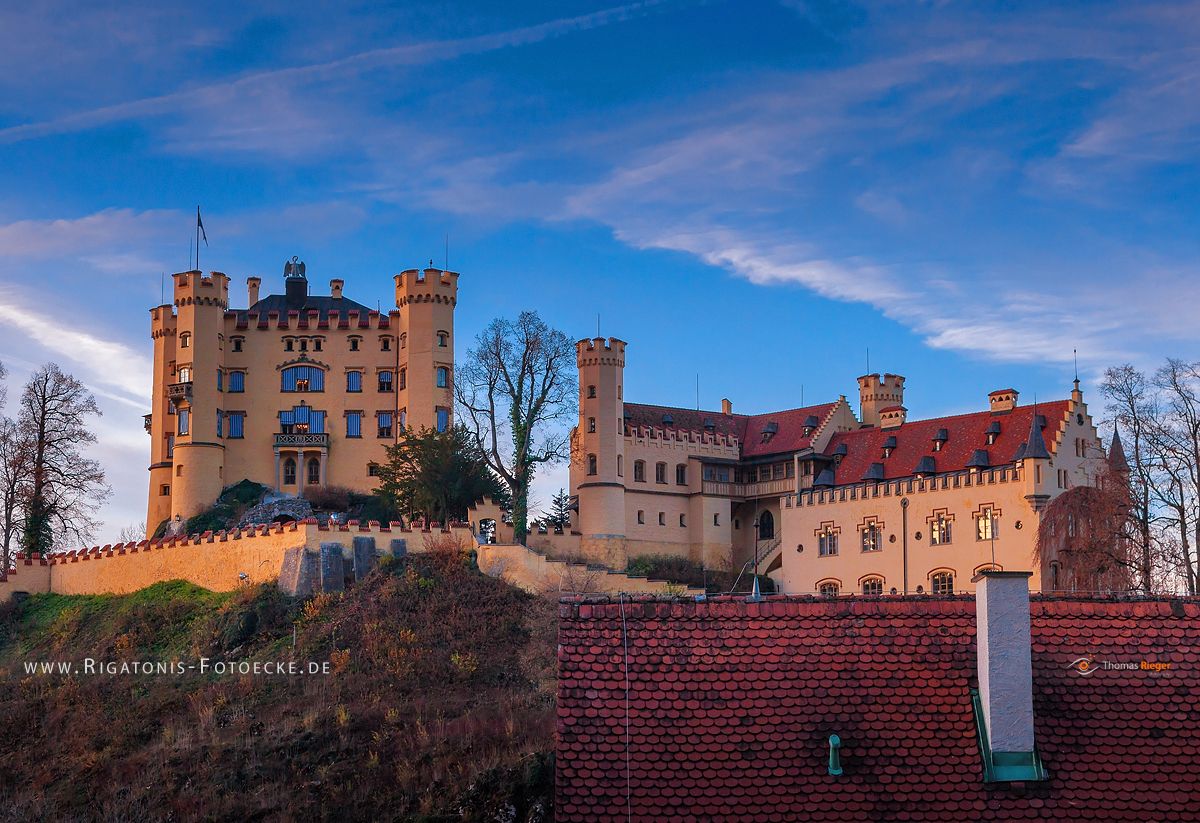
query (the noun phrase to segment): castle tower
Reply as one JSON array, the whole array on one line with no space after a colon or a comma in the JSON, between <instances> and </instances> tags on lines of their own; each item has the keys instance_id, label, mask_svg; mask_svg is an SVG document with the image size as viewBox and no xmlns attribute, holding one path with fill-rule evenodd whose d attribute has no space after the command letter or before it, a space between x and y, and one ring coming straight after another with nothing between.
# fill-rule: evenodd
<instances>
[{"instance_id":1,"label":"castle tower","mask_svg":"<svg viewBox=\"0 0 1200 823\"><path fill-rule=\"evenodd\" d=\"M453 405L454 311L457 300L458 273L428 268L407 270L395 276L396 304L399 310L399 337L397 349L397 409L404 424L410 427L446 428L450 425Z\"/></svg>"},{"instance_id":2,"label":"castle tower","mask_svg":"<svg viewBox=\"0 0 1200 823\"><path fill-rule=\"evenodd\" d=\"M598 338L576 342L578 375L580 392L579 421L576 431L576 470L579 481L576 485L579 507L579 526L584 554L609 563L615 568L622 568L624 563L625 517L623 449L624 431L623 374L626 343L617 338Z\"/></svg>"},{"instance_id":3,"label":"castle tower","mask_svg":"<svg viewBox=\"0 0 1200 823\"><path fill-rule=\"evenodd\" d=\"M171 517L173 492L173 451L176 424L173 407L167 395L167 387L176 380L172 375L172 365L176 359L177 319L172 304L168 303L151 309L153 357L151 412L145 419L147 432L151 437L151 457L146 528L151 535L159 524Z\"/></svg>"},{"instance_id":4,"label":"castle tower","mask_svg":"<svg viewBox=\"0 0 1200 823\"><path fill-rule=\"evenodd\" d=\"M903 405L904 383L905 377L886 373L881 378L879 374L869 374L857 378L860 389L860 421L865 426L879 426L881 421L880 410Z\"/></svg>"},{"instance_id":5,"label":"castle tower","mask_svg":"<svg viewBox=\"0 0 1200 823\"><path fill-rule=\"evenodd\" d=\"M174 370L168 360L165 370L155 374L155 389L159 389L161 381L166 384L168 401L173 405L175 415L161 415L174 426L174 447L171 461L171 517L178 516L185 520L210 506L223 490L224 445L217 435L220 397L217 386L217 371L223 367L224 313L228 305L228 277L218 271L204 277L198 270L173 274L175 323ZM161 519L147 522L147 530L153 530ZM156 367L159 344L156 337ZM157 472L152 471L152 483Z\"/></svg>"}]
</instances>

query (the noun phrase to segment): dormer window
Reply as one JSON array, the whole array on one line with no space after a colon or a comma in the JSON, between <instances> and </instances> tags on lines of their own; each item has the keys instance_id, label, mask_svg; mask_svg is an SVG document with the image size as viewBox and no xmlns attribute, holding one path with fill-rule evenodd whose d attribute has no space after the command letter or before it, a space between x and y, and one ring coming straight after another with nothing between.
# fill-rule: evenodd
<instances>
[{"instance_id":1,"label":"dormer window","mask_svg":"<svg viewBox=\"0 0 1200 823\"><path fill-rule=\"evenodd\" d=\"M897 448L898 442L896 436L890 436L883 442L882 452L884 459L890 457L891 453Z\"/></svg>"},{"instance_id":2,"label":"dormer window","mask_svg":"<svg viewBox=\"0 0 1200 823\"><path fill-rule=\"evenodd\" d=\"M944 428L940 428L934 436L932 446L934 452L938 452L941 451L944 444L948 439L948 430Z\"/></svg>"},{"instance_id":3,"label":"dormer window","mask_svg":"<svg viewBox=\"0 0 1200 823\"><path fill-rule=\"evenodd\" d=\"M762 442L765 443L771 440L771 439L778 431L778 424L772 421L767 423L762 430Z\"/></svg>"},{"instance_id":4,"label":"dormer window","mask_svg":"<svg viewBox=\"0 0 1200 823\"><path fill-rule=\"evenodd\" d=\"M987 445L993 445L1001 432L1001 426L999 421L993 421L986 431L986 441Z\"/></svg>"},{"instance_id":5,"label":"dormer window","mask_svg":"<svg viewBox=\"0 0 1200 823\"><path fill-rule=\"evenodd\" d=\"M662 417L662 426L673 426L674 423L673 416L669 414L664 414Z\"/></svg>"}]
</instances>

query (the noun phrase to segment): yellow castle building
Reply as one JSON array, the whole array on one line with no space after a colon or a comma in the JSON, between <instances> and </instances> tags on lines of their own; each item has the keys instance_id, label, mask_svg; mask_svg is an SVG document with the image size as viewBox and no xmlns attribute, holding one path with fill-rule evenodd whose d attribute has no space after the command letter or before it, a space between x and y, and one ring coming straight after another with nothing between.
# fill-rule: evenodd
<instances>
[{"instance_id":1,"label":"yellow castle building","mask_svg":"<svg viewBox=\"0 0 1200 823\"><path fill-rule=\"evenodd\" d=\"M150 310L154 350L152 410L144 422L152 441L146 527L151 532L165 520L191 517L212 505L225 486L246 478L284 493L301 494L307 489L333 485L366 492L376 486L373 467L384 459L384 450L405 426L445 429L452 421L453 327L459 274L434 268L408 270L394 276L395 308L384 313L345 297L343 279L330 279L328 296L311 294L304 264L294 258L284 266L283 293L260 296L261 278L247 277L246 309L230 308L229 279L224 273L192 271L173 274L173 300Z\"/></svg>"},{"instance_id":2,"label":"yellow castle building","mask_svg":"<svg viewBox=\"0 0 1200 823\"><path fill-rule=\"evenodd\" d=\"M1034 570L1033 588L1063 588L1055 558L1035 562L1034 550L1041 516L1048 502L1072 487L1095 484L1107 459L1077 380L1067 399L1019 406L1017 390L992 391L981 411L942 418L908 421L902 376L871 374L858 378L858 416L845 399L765 414L736 414L728 399L717 412L628 402L622 392L627 343L612 337L578 341L579 419L572 433L571 491L579 506L573 526L580 553L592 561L621 569L631 557L654 554L686 557L712 568L752 569L770 574L785 593L884 594L972 590L971 578L983 568Z\"/></svg>"}]
</instances>

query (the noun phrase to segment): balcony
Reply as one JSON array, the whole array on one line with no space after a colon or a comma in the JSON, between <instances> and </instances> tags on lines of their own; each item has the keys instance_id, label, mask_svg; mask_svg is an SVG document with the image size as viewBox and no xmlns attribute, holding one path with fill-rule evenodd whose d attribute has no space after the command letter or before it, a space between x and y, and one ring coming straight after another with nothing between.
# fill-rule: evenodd
<instances>
[{"instance_id":1,"label":"balcony","mask_svg":"<svg viewBox=\"0 0 1200 823\"><path fill-rule=\"evenodd\" d=\"M177 404L183 400L191 402L193 383L190 381L169 384L167 388L167 395L169 400L173 403Z\"/></svg>"},{"instance_id":2,"label":"balcony","mask_svg":"<svg viewBox=\"0 0 1200 823\"><path fill-rule=\"evenodd\" d=\"M778 496L796 491L795 478L783 478L774 480L749 483L742 483L711 481L705 480L702 484L702 493L709 495L744 499L751 498Z\"/></svg>"},{"instance_id":3,"label":"balcony","mask_svg":"<svg viewBox=\"0 0 1200 823\"><path fill-rule=\"evenodd\" d=\"M145 432L148 434L152 433L153 418L153 414L147 414L143 416L143 420Z\"/></svg>"},{"instance_id":4,"label":"balcony","mask_svg":"<svg viewBox=\"0 0 1200 823\"><path fill-rule=\"evenodd\" d=\"M274 433L274 444L275 448L286 447L322 447L329 448L329 433L313 433L305 432L303 433Z\"/></svg>"}]
</instances>

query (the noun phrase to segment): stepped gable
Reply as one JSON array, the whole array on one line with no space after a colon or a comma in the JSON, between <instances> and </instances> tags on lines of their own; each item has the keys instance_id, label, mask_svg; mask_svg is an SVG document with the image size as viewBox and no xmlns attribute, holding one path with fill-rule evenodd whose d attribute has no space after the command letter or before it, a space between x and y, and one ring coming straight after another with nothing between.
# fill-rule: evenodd
<instances>
[{"instance_id":1,"label":"stepped gable","mask_svg":"<svg viewBox=\"0 0 1200 823\"><path fill-rule=\"evenodd\" d=\"M720 412L627 402L623 404L627 426L694 432L700 435L710 432L738 438L743 458L798 451L810 446L812 438L836 407L836 403L828 403L757 415L727 414ZM763 428L770 422L777 424L778 429L767 441L763 440ZM815 417L819 423L806 436L804 423L811 417ZM663 426L663 415L671 415L673 425ZM713 425L711 430L705 428L706 423Z\"/></svg>"},{"instance_id":2,"label":"stepped gable","mask_svg":"<svg viewBox=\"0 0 1200 823\"><path fill-rule=\"evenodd\" d=\"M1193 702L1200 689L1200 602L1193 598L1120 601L1031 598L1033 686L1036 740L1049 780L1023 783L986 783L970 690L976 686L975 603L968 597L855 598L768 598L759 604L725 597L698 602L633 601L567 602L560 605L556 818L561 821L626 820L646 821L753 820L856 821L1193 820L1200 791L1200 714ZM1068 665L1089 653L1099 660L1167 662L1172 669L1162 672L1100 670L1083 677ZM841 736L841 776L828 774L830 734ZM629 692L626 686L623 626L627 629Z\"/></svg>"},{"instance_id":3,"label":"stepped gable","mask_svg":"<svg viewBox=\"0 0 1200 823\"><path fill-rule=\"evenodd\" d=\"M983 411L954 416L907 422L897 427L886 429L872 427L834 434L825 452L830 458L841 445L846 446L846 454L834 468L834 484L839 485L860 482L873 463L882 463L885 480L910 477L924 456L933 456L938 473L968 469L977 450L987 450L990 466L1008 465L1029 439L1035 411L1047 421L1041 435L1050 454L1055 454L1058 446L1057 433L1070 408L1071 400L1062 400L1016 407L1006 413ZM946 429L947 438L940 451L933 451L933 441L941 429ZM987 430L995 423L999 423L1000 431L993 445L987 443ZM897 444L888 457L883 457L884 444L894 436Z\"/></svg>"}]
</instances>

